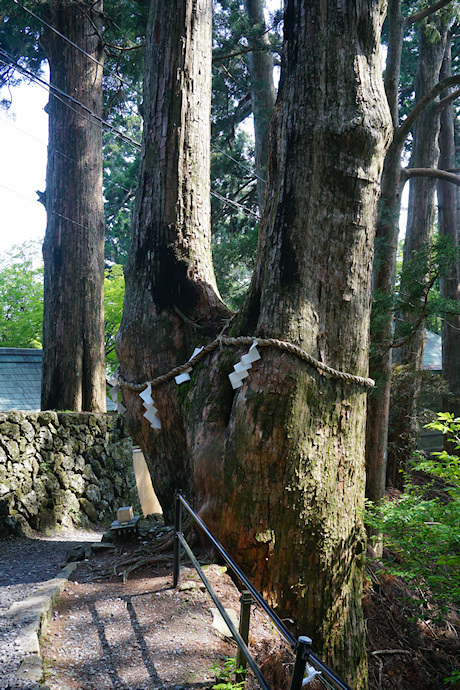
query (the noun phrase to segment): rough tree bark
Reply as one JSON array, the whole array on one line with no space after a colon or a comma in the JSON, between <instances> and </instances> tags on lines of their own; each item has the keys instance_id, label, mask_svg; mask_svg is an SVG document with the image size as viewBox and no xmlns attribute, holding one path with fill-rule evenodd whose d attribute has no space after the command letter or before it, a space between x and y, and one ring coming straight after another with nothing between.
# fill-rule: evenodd
<instances>
[{"instance_id":1,"label":"rough tree bark","mask_svg":"<svg viewBox=\"0 0 460 690\"><path fill-rule=\"evenodd\" d=\"M321 376L315 368L275 348L266 348L240 389L232 390L227 376L247 347L217 350L193 370L191 384L161 384L152 392L163 428L153 431L142 417L141 398L125 385L123 394L133 435L145 451L159 500L171 516L173 489L183 488L204 519L283 617L293 618L296 631L311 634L319 651L356 688L367 687L361 602L365 535L362 523L366 394L361 386ZM272 125L266 198L255 274L244 307L227 331L232 335L269 336L289 340L338 369L365 376L367 371L371 265L379 181L391 124L382 86L379 39L385 3L288 0L285 9L285 37L280 96ZM199 156L207 143L196 117L208 121L202 88L207 62L204 45L197 42L210 30L210 2L177 2L154 3L149 25L146 113L140 190L126 280L125 311L117 346L122 378L136 383L150 380L190 357L192 345L212 339L227 315L216 294L207 235L207 155ZM190 76L198 64L202 71L200 78ZM202 108L196 111L193 98L200 98Z\"/></svg>"},{"instance_id":2,"label":"rough tree bark","mask_svg":"<svg viewBox=\"0 0 460 690\"><path fill-rule=\"evenodd\" d=\"M407 17L402 16L401 0L389 0L388 7L389 29L388 54L385 75L385 90L393 120L394 134L392 142L385 159L381 196L377 223L373 281L373 288L379 310L371 336L370 374L377 382L376 389L369 394L366 434L366 497L377 503L384 497L387 460L389 409L390 403L393 327L394 319L392 296L396 271L401 196L406 177L402 176L401 159L404 143L414 123L427 104L422 102L399 126L398 95L402 48L405 32L413 25L449 4L452 0L441 0ZM432 99L439 95L433 92Z\"/></svg>"},{"instance_id":3,"label":"rough tree bark","mask_svg":"<svg viewBox=\"0 0 460 690\"><path fill-rule=\"evenodd\" d=\"M102 68L55 33L47 29L44 36L44 44L50 68L49 140L45 203L47 212L47 227L43 249L45 270L44 279L43 371L42 378L42 409L63 409L79 411L106 411L103 291L104 269L104 221L102 187L102 131L96 119L102 115ZM59 0L50 3L48 20L51 25L99 61L103 60L102 33L102 0L92 3ZM71 101L58 90L70 95L76 101Z\"/></svg>"},{"instance_id":4,"label":"rough tree bark","mask_svg":"<svg viewBox=\"0 0 460 690\"><path fill-rule=\"evenodd\" d=\"M443 355L443 374L453 398L444 401L444 409L453 412L456 416L460 416L460 315L444 314L441 328ZM438 181L438 218L439 234L450 239L453 245L459 247L459 217L458 208L459 190L452 184L446 181ZM454 131L453 105L449 104L441 112L441 127L439 139L440 152L439 169L451 171L456 168L456 157ZM458 259L452 268L451 275L440 280L440 288L442 296L460 303L460 263ZM449 40L444 57L441 77L449 77L451 73L451 40ZM448 98L452 92L450 88L441 94L441 99Z\"/></svg>"},{"instance_id":5,"label":"rough tree bark","mask_svg":"<svg viewBox=\"0 0 460 690\"><path fill-rule=\"evenodd\" d=\"M413 376L405 379L404 389L393 397L397 406L390 428L386 483L401 489L403 485L402 471L416 447L419 429L417 410L420 388L420 377L418 373L422 371L426 332L424 319L417 327L423 305L421 301L419 304L409 304L407 311L398 312L395 332L397 336L399 322L413 324L414 332L401 346L394 350L395 361L410 368ZM431 239L435 220L435 200L436 180L430 177L421 177L410 180L408 211L403 257L403 274L405 268ZM420 29L418 66L415 82L416 103L420 101L439 81L448 30L448 21L441 16L432 21L436 29L436 38L433 37L433 26L429 30L424 25ZM413 142L410 167L434 169L438 166L439 152L438 139L440 124L440 112L434 100L427 107L417 120L412 130ZM410 300L411 287L401 280L400 294ZM429 266L425 264L419 267L419 282L425 281Z\"/></svg>"},{"instance_id":6,"label":"rough tree bark","mask_svg":"<svg viewBox=\"0 0 460 690\"><path fill-rule=\"evenodd\" d=\"M268 52L269 42L268 36L265 32L264 0L243 0L250 25L259 27L260 37L250 42L258 49L248 55L251 84L251 97L254 122L255 150L255 164L258 177L257 184L258 204L261 213L263 208L266 171L268 152L268 139L269 125L275 104L276 98L273 76L273 56Z\"/></svg>"}]
</instances>

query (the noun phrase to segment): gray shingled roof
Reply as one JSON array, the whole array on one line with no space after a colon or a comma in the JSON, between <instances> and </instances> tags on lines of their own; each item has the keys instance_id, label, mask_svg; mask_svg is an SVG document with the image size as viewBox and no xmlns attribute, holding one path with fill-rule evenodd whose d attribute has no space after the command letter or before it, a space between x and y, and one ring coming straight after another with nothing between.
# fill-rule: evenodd
<instances>
[{"instance_id":1,"label":"gray shingled roof","mask_svg":"<svg viewBox=\"0 0 460 690\"><path fill-rule=\"evenodd\" d=\"M42 362L42 351L38 349L14 348L0 348L0 412L5 412L13 410L30 411L40 411L41 374Z\"/></svg>"},{"instance_id":2,"label":"gray shingled roof","mask_svg":"<svg viewBox=\"0 0 460 690\"><path fill-rule=\"evenodd\" d=\"M0 412L17 411L40 411L41 385L42 349L14 348L0 348ZM113 402L107 397L107 410L114 410Z\"/></svg>"}]
</instances>

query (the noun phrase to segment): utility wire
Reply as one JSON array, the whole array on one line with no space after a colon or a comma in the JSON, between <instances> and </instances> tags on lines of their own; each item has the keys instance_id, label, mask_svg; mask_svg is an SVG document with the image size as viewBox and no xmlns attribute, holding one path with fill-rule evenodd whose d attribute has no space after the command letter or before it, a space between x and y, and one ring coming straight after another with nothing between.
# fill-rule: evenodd
<instances>
[{"instance_id":1,"label":"utility wire","mask_svg":"<svg viewBox=\"0 0 460 690\"><path fill-rule=\"evenodd\" d=\"M89 227L76 221L75 221L68 217L53 210L51 210L51 213L73 224L92 232L93 230ZM40 203L38 200L34 200L0 183L0 187L17 196L33 204ZM48 209L45 210L48 212Z\"/></svg>"},{"instance_id":2,"label":"utility wire","mask_svg":"<svg viewBox=\"0 0 460 690\"><path fill-rule=\"evenodd\" d=\"M50 151L54 152L63 157L73 162L78 165L80 163L75 159L62 152L55 148L51 147L45 142L35 137L31 134L25 130L19 127L15 124L4 118L0 117L0 121L10 126L15 129L19 132L29 137L46 148ZM118 183L110 179L110 184L122 190L127 193L131 193L134 191L124 187ZM106 188L109 185L105 185Z\"/></svg>"},{"instance_id":3,"label":"utility wire","mask_svg":"<svg viewBox=\"0 0 460 690\"><path fill-rule=\"evenodd\" d=\"M141 149L141 144L118 130L112 125L95 113L88 107L59 88L47 82L20 65L5 51L0 48L0 52L12 62L8 62L0 57L0 62L8 66L11 64L20 72L49 91L55 98L63 103L73 111L91 123L94 124L102 129L106 128L124 141L130 144L139 150ZM63 100L58 94L62 95L71 102L81 107L93 117L94 121L78 111Z\"/></svg>"},{"instance_id":4,"label":"utility wire","mask_svg":"<svg viewBox=\"0 0 460 690\"><path fill-rule=\"evenodd\" d=\"M233 200L227 198L211 190L211 195L223 202L229 204L233 206L244 213L249 216L250 215L256 218L256 220L260 220L260 216L251 210L239 203Z\"/></svg>"},{"instance_id":5,"label":"utility wire","mask_svg":"<svg viewBox=\"0 0 460 690\"><path fill-rule=\"evenodd\" d=\"M256 178L264 183L266 182L266 181L249 168L245 166L240 162L219 148L211 142L211 147L213 148L237 164L244 169L249 172Z\"/></svg>"},{"instance_id":6,"label":"utility wire","mask_svg":"<svg viewBox=\"0 0 460 690\"><path fill-rule=\"evenodd\" d=\"M127 86L139 95L143 95L137 88L112 71L112 70L99 61L52 26L32 11L20 3L19 0L13 0L14 3L30 14L44 25L86 56L111 75ZM228 158L255 177L257 179L265 183L265 180L252 170L225 152L220 149L215 145L211 143L211 146L220 153ZM65 94L68 98L72 98L66 94ZM93 114L96 118L97 116Z\"/></svg>"},{"instance_id":7,"label":"utility wire","mask_svg":"<svg viewBox=\"0 0 460 690\"><path fill-rule=\"evenodd\" d=\"M135 87L111 70L110 69L68 38L55 28L44 20L38 15L23 5L17 0L13 0L13 2L27 12L52 31L61 37L65 41L71 45L99 66L104 70L109 72L113 76L138 94L142 97L142 93Z\"/></svg>"}]
</instances>

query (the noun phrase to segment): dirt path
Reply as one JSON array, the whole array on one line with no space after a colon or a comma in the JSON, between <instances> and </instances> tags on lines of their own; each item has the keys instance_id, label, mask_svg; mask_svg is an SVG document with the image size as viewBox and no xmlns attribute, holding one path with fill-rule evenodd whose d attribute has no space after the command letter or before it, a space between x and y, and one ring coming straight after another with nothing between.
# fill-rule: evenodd
<instances>
[{"instance_id":1,"label":"dirt path","mask_svg":"<svg viewBox=\"0 0 460 690\"><path fill-rule=\"evenodd\" d=\"M48 536L36 534L32 537L18 537L0 540L0 660L0 689L18 687L27 688L34 685L26 682L19 684L16 678L16 674L25 652L22 646L23 628L28 626L26 621L20 626L6 615L12 605L34 595L39 584L55 577L66 563L68 552L76 547L89 542L101 541L102 531L73 530Z\"/></svg>"},{"instance_id":2,"label":"dirt path","mask_svg":"<svg viewBox=\"0 0 460 690\"><path fill-rule=\"evenodd\" d=\"M55 611L42 645L46 671L46 682L51 690L101 690L112 688L128 690L177 690L209 688L216 684L216 668L223 667L226 658L236 656L236 645L223 637L213 626L212 601L194 570L182 569L181 588L173 590L171 569L146 573L125 583L107 578L98 579L98 574L113 561L113 555L97 555L88 563L83 563L74 573ZM222 567L211 565L206 570L206 574L226 608L239 612L239 593ZM253 620L252 635L258 635L259 640L252 640L255 651L265 652L270 645L277 646L277 635L258 612Z\"/></svg>"}]
</instances>

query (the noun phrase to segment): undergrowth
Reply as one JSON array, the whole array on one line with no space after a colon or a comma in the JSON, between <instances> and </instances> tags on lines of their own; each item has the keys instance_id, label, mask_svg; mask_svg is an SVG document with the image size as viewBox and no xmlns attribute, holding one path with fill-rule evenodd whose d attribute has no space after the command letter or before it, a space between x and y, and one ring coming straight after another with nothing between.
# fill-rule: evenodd
<instances>
[{"instance_id":1,"label":"undergrowth","mask_svg":"<svg viewBox=\"0 0 460 690\"><path fill-rule=\"evenodd\" d=\"M457 453L460 448L460 419L448 413L439 413L437 420L426 426L443 432L450 441L453 452L433 453L430 458L417 457L413 469L424 473L434 479L421 487L416 485L408 475L406 479L404 490L396 500L387 500L379 506L368 504L366 523L383 533L384 545L393 558L384 562L386 571L405 580L420 592L422 599L431 601L438 609L438 616L442 617L450 605L460 606L460 460ZM443 480L442 489L436 488L437 497L426 499L427 491L433 484L435 478Z\"/></svg>"}]
</instances>

